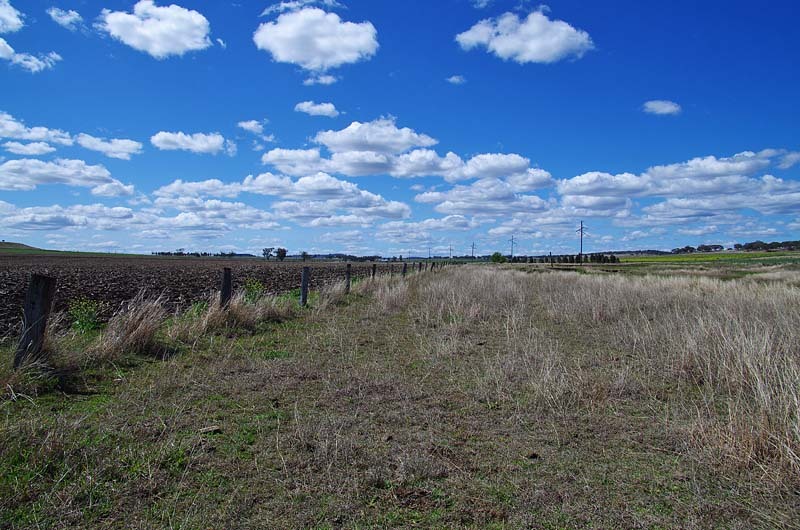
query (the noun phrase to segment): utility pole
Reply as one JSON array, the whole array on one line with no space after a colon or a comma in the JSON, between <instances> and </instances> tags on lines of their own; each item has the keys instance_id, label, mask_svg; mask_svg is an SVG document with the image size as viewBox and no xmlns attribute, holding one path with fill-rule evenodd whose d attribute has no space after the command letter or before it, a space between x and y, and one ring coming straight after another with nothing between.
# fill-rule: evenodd
<instances>
[{"instance_id":1,"label":"utility pole","mask_svg":"<svg viewBox=\"0 0 800 530\"><path fill-rule=\"evenodd\" d=\"M581 265L583 262L583 240L585 233L586 229L584 225L582 219L580 222L580 227L576 232L580 234L580 250L579 255Z\"/></svg>"},{"instance_id":2,"label":"utility pole","mask_svg":"<svg viewBox=\"0 0 800 530\"><path fill-rule=\"evenodd\" d=\"M511 244L511 254L510 256L513 261L514 254L514 251L515 239L514 235L511 236L513 237L509 240Z\"/></svg>"},{"instance_id":3,"label":"utility pole","mask_svg":"<svg viewBox=\"0 0 800 530\"><path fill-rule=\"evenodd\" d=\"M430 260L432 257L431 251L431 247L429 243L428 248L428 255L429 253L428 259Z\"/></svg>"},{"instance_id":4,"label":"utility pole","mask_svg":"<svg viewBox=\"0 0 800 530\"><path fill-rule=\"evenodd\" d=\"M473 241L471 247L472 251L471 252L472 258L474 261L475 255L475 244Z\"/></svg>"}]
</instances>

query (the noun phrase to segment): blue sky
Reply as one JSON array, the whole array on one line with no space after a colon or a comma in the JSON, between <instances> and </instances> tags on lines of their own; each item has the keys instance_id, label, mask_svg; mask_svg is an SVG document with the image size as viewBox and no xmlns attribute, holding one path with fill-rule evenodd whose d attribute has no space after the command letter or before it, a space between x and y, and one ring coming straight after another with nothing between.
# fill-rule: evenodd
<instances>
[{"instance_id":1,"label":"blue sky","mask_svg":"<svg viewBox=\"0 0 800 530\"><path fill-rule=\"evenodd\" d=\"M576 252L579 220L588 225L587 251L651 248L664 249L691 244L800 239L800 117L798 9L797 2L614 2L470 0L379 2L366 0L224 1L107 1L0 0L0 231L2 238L50 248L146 252L177 249L254 252L265 246L284 246L291 251L395 255L467 253L473 241L479 254L510 250L508 240L515 235L517 253Z\"/></svg>"}]
</instances>

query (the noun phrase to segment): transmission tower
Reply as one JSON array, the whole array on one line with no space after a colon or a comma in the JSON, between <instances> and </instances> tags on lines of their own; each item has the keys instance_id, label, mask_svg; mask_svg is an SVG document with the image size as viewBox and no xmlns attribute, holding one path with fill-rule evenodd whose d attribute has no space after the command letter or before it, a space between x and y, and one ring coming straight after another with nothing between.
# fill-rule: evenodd
<instances>
[{"instance_id":1,"label":"transmission tower","mask_svg":"<svg viewBox=\"0 0 800 530\"><path fill-rule=\"evenodd\" d=\"M586 228L582 220L580 222L580 227L576 232L580 234L580 249L579 254L580 262L582 265L583 261L583 240L584 236L586 233Z\"/></svg>"}]
</instances>

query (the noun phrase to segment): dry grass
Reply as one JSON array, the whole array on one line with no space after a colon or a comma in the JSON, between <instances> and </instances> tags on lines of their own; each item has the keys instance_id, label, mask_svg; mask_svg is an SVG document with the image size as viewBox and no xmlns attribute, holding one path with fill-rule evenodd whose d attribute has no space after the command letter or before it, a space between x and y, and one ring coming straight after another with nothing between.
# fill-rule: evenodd
<instances>
[{"instance_id":1,"label":"dry grass","mask_svg":"<svg viewBox=\"0 0 800 530\"><path fill-rule=\"evenodd\" d=\"M483 364L475 368L475 391L484 399L507 400L520 395L520 385L529 386L524 403L567 411L577 405L590 408L611 397L644 391L659 395L673 387L664 399L676 409L669 427L679 433L687 434L690 448L720 467L756 471L761 478L780 486L800 483L800 304L800 290L788 285L690 278L638 277L565 273L527 274L516 271L467 268L425 286L420 293L419 318L429 323L448 324L451 335L487 319L500 328L506 336L501 350L485 357ZM597 339L598 347L607 342L625 353L627 361L606 375L606 380L590 380L583 368L538 332L543 314L556 323L568 324ZM439 349L453 350L446 337L440 337Z\"/></svg>"},{"instance_id":2,"label":"dry grass","mask_svg":"<svg viewBox=\"0 0 800 530\"><path fill-rule=\"evenodd\" d=\"M161 296L149 296L144 292L140 292L135 298L125 303L121 309L112 317L96 341L88 350L88 358L93 361L108 362L120 357L125 354L136 354L159 355L163 352L163 347L158 338L158 334L168 315L165 305L165 299Z\"/></svg>"},{"instance_id":3,"label":"dry grass","mask_svg":"<svg viewBox=\"0 0 800 530\"><path fill-rule=\"evenodd\" d=\"M533 274L493 267L456 267L430 274L357 281L344 304L341 286L333 286L295 319L282 321L297 301L233 299L231 312L223 312L214 300L167 319L158 334L192 346L164 362L125 366L90 395L35 397L0 403L0 476L16 477L0 483L0 526L27 527L410 528L796 528L798 483L791 454L798 438L789 427L797 409L789 398L797 391L797 293L775 283L583 275L553 272Z\"/></svg>"},{"instance_id":4,"label":"dry grass","mask_svg":"<svg viewBox=\"0 0 800 530\"><path fill-rule=\"evenodd\" d=\"M171 340L190 345L207 334L240 329L255 331L259 325L265 322L279 322L293 317L296 313L296 306L290 299L264 295L253 300L248 298L245 292L238 292L233 295L227 308L221 306L219 293L210 296L207 302L194 305L188 309L175 315L166 330L166 334Z\"/></svg>"}]
</instances>

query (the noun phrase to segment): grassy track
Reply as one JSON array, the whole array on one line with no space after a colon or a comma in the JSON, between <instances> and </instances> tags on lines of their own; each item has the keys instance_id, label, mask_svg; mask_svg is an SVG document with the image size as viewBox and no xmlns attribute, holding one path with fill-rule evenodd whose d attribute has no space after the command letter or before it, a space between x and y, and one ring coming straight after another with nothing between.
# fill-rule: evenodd
<instances>
[{"instance_id":1,"label":"grassy track","mask_svg":"<svg viewBox=\"0 0 800 530\"><path fill-rule=\"evenodd\" d=\"M703 389L649 365L647 343L633 347L618 338L613 302L600 304L600 317L571 318L569 312L555 311L554 301L592 292L604 279L566 273L531 274L485 268L455 269L398 280L361 283L348 297L315 297L316 307L280 323L263 323L248 331L233 326L217 333L187 334L169 360L126 354L71 377L69 393L57 390L0 402L0 527L241 528L757 528L791 527L798 516L797 482L764 479L757 465L730 468L692 444L692 409L684 404L702 402ZM96 337L73 337L67 347L87 350Z\"/></svg>"}]
</instances>

